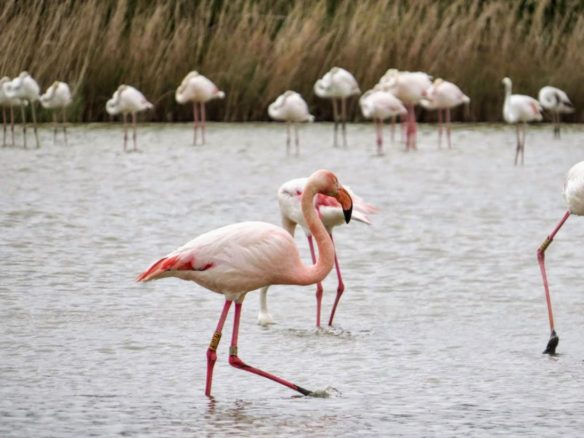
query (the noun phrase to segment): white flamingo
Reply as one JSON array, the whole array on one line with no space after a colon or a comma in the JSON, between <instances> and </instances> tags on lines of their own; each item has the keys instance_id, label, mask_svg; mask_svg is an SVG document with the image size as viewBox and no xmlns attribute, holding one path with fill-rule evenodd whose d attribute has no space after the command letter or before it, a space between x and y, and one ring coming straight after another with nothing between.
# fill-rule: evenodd
<instances>
[{"instance_id":1,"label":"white flamingo","mask_svg":"<svg viewBox=\"0 0 584 438\"><path fill-rule=\"evenodd\" d=\"M111 99L106 102L106 111L113 116L121 113L123 117L124 141L124 151L127 151L127 142L128 138L127 127L127 115L131 114L132 118L133 134L133 140L134 150L137 150L137 130L136 123L137 113L146 110L152 109L153 105L145 97L139 90L131 86L122 84L115 91Z\"/></svg>"},{"instance_id":2,"label":"white flamingo","mask_svg":"<svg viewBox=\"0 0 584 438\"><path fill-rule=\"evenodd\" d=\"M390 92L379 89L372 89L364 93L359 100L360 105L363 116L374 121L376 129L376 141L378 154L383 154L383 121L390 117L393 119L397 116L407 114L407 110L401 101Z\"/></svg>"},{"instance_id":3,"label":"white flamingo","mask_svg":"<svg viewBox=\"0 0 584 438\"><path fill-rule=\"evenodd\" d=\"M559 138L560 136L560 119L562 113L573 113L574 108L569 98L565 92L558 88L550 86L545 86L539 90L538 99L542 107L547 110L552 114L552 120L554 124L554 137Z\"/></svg>"},{"instance_id":4,"label":"white flamingo","mask_svg":"<svg viewBox=\"0 0 584 438\"><path fill-rule=\"evenodd\" d=\"M564 187L564 196L568 206L568 209L560 221L550 234L546 238L537 251L537 256L543 282L546 298L551 335L544 353L547 354L554 354L559 341L555 328L549 289L545 267L545 251L552 242L555 236L564 223L571 215L584 216L584 160L575 165L569 170Z\"/></svg>"},{"instance_id":5,"label":"white flamingo","mask_svg":"<svg viewBox=\"0 0 584 438\"><path fill-rule=\"evenodd\" d=\"M422 106L429 110L438 110L438 116L439 148L441 145L443 126L443 120L445 124L445 130L447 135L448 147L451 148L451 125L450 127L451 114L450 109L463 104L470 104L470 98L463 93L458 86L451 82L439 78L434 80L431 87L426 90L424 99L421 102ZM444 111L444 117L442 114Z\"/></svg>"},{"instance_id":6,"label":"white flamingo","mask_svg":"<svg viewBox=\"0 0 584 438\"><path fill-rule=\"evenodd\" d=\"M12 98L8 96L5 91L6 85L12 80L8 77L2 77L0 80L0 106L2 107L3 127L3 146L7 146L7 136L8 124L10 125L11 137L11 145L15 146L14 125L14 106L28 105L28 102L17 98ZM8 107L10 114L10 121L8 121L6 110Z\"/></svg>"},{"instance_id":7,"label":"white flamingo","mask_svg":"<svg viewBox=\"0 0 584 438\"><path fill-rule=\"evenodd\" d=\"M512 80L506 76L502 81L505 87L505 97L503 109L503 118L508 123L517 125L517 142L516 153L514 162L516 166L520 154L521 156L521 163L524 164L524 151L526 131L526 123L533 121L541 121L543 117L541 113L542 109L538 101L530 96L522 95L512 94Z\"/></svg>"},{"instance_id":8,"label":"white flamingo","mask_svg":"<svg viewBox=\"0 0 584 438\"><path fill-rule=\"evenodd\" d=\"M302 208L302 199L308 183L308 178L297 178L286 182L279 188L277 196L281 215L283 228L294 237L297 224L302 228L308 240L312 261L316 264L316 256L313 243L312 231L305 221ZM344 214L341 204L331 197L320 194L314 198L313 205L332 240L332 231L334 227L344 224ZM374 213L378 210L353 193L349 187L345 187L353 201L352 218L360 222L370 224L368 214ZM273 319L268 310L267 301L268 286L261 290L260 301L260 310L258 316L258 324L263 325L273 324ZM337 306L345 288L340 269L337 256L335 251L335 265L338 282L337 293L328 324L332 325ZM317 306L316 313L316 325L320 328L321 308L323 289L320 280L317 284L316 295Z\"/></svg>"},{"instance_id":9,"label":"white flamingo","mask_svg":"<svg viewBox=\"0 0 584 438\"><path fill-rule=\"evenodd\" d=\"M213 99L223 99L226 94L222 91L210 80L196 71L192 71L187 74L177 89L175 95L176 101L180 104L184 104L188 102L192 102L194 119L193 127L194 131L193 144L197 144L197 131L199 128L199 112L198 107L200 107L200 125L202 144L205 144L206 114L205 103Z\"/></svg>"},{"instance_id":10,"label":"white flamingo","mask_svg":"<svg viewBox=\"0 0 584 438\"><path fill-rule=\"evenodd\" d=\"M234 367L267 378L305 395L311 392L279 377L248 365L238 357L238 338L242 304L248 292L273 284L309 285L321 281L332 269L334 261L334 246L325 228L319 219L313 206L313 198L321 194L334 197L341 205L347 222L351 219L352 200L331 171L321 170L310 176L301 203L303 217L318 245L319 258L316 264L308 266L301 261L297 246L288 232L275 225L262 222L241 222L217 229L201 235L153 264L136 279L141 282L168 277L176 277L194 282L225 297L225 304L207 352L207 374L205 394L210 397L213 371L217 356L216 351L222 334L222 330L231 305L235 301L235 312L229 358L229 364Z\"/></svg>"},{"instance_id":11,"label":"white flamingo","mask_svg":"<svg viewBox=\"0 0 584 438\"><path fill-rule=\"evenodd\" d=\"M24 71L19 74L20 75L4 85L4 91L7 96L12 99L19 99L21 103L21 111L23 123L23 137L24 147L27 148L26 129L26 125L25 102L30 104L33 123L33 127L37 148L41 147L38 135L36 116L35 103L40 99L40 88L36 81L32 78L28 72Z\"/></svg>"},{"instance_id":12,"label":"white flamingo","mask_svg":"<svg viewBox=\"0 0 584 438\"><path fill-rule=\"evenodd\" d=\"M61 109L62 115L62 125L65 142L67 144L67 121L66 108L71 104L72 100L71 92L68 84L61 81L55 81L40 98L41 105L47 109L53 110L54 136L54 141L56 141L58 126L58 120L57 111Z\"/></svg>"},{"instance_id":13,"label":"white flamingo","mask_svg":"<svg viewBox=\"0 0 584 438\"><path fill-rule=\"evenodd\" d=\"M334 146L336 147L338 143L337 140L338 124L341 123L342 127L343 141L343 145L347 147L346 132L347 106L347 99L354 95L359 95L361 92L357 82L353 75L348 71L339 67L334 67L322 77L314 83L314 91L317 96L324 98L331 99L333 107L334 127ZM340 113L337 100L340 100Z\"/></svg>"},{"instance_id":14,"label":"white flamingo","mask_svg":"<svg viewBox=\"0 0 584 438\"><path fill-rule=\"evenodd\" d=\"M274 102L269 105L268 110L268 115L275 120L287 122L287 131L286 150L288 155L290 153L291 137L291 124L294 128L296 152L297 156L299 153L299 140L297 123L314 121L314 116L309 113L308 105L299 93L288 90L277 98Z\"/></svg>"},{"instance_id":15,"label":"white flamingo","mask_svg":"<svg viewBox=\"0 0 584 438\"><path fill-rule=\"evenodd\" d=\"M390 92L403 102L408 111L406 122L406 149L416 149L417 128L414 107L417 104L424 98L426 90L432 85L431 76L422 72L417 72L399 71L396 69L389 69L379 81L378 86L382 89Z\"/></svg>"}]
</instances>

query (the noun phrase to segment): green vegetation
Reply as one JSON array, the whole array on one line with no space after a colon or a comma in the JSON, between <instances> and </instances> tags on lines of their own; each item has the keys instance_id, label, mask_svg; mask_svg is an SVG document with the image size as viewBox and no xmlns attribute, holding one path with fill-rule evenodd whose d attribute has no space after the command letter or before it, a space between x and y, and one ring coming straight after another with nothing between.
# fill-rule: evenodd
<instances>
[{"instance_id":1,"label":"green vegetation","mask_svg":"<svg viewBox=\"0 0 584 438\"><path fill-rule=\"evenodd\" d=\"M542 85L554 85L564 89L580 109L584 104L584 88L581 84L584 67L584 3L580 0L457 0L447 1L413 0L360 1L347 0L83 0L4 0L0 8L0 75L16 76L21 70L28 70L44 89L55 80L65 80L72 84L76 97L71 119L79 121L109 120L103 105L121 82L137 86L157 107L148 118L161 121L189 120L192 108L176 105L173 92L189 70L197 70L214 81L227 95L226 100L210 104L210 119L230 121L266 120L266 106L285 89L294 89L304 95L317 118L331 118L330 104L317 99L311 91L314 81L336 64L352 71L364 91L372 86L387 69L420 70L457 83L472 100L468 121L500 121L503 90L500 79L507 75L514 80L514 92L535 96ZM581 110L570 119L583 122ZM353 117L360 117L354 104Z\"/></svg>"}]
</instances>

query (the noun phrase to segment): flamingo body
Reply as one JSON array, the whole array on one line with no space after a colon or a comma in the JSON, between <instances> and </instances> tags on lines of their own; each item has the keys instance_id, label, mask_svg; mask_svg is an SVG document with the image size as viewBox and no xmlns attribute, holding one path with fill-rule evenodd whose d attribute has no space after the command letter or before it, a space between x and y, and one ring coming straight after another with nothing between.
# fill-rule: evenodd
<instances>
[{"instance_id":1,"label":"flamingo body","mask_svg":"<svg viewBox=\"0 0 584 438\"><path fill-rule=\"evenodd\" d=\"M269 105L268 110L269 115L272 119L287 122L287 138L286 142L287 150L287 154L289 154L291 141L291 124L294 128L295 136L296 154L299 155L299 140L298 129L295 123L306 122L314 122L314 116L309 113L308 105L299 93L288 90L277 98L274 102Z\"/></svg>"},{"instance_id":2,"label":"flamingo body","mask_svg":"<svg viewBox=\"0 0 584 438\"><path fill-rule=\"evenodd\" d=\"M369 119L381 120L385 120L391 117L407 114L407 110L401 101L391 93L387 91L372 89L374 90L369 90L362 95L359 102L363 116Z\"/></svg>"},{"instance_id":3,"label":"flamingo body","mask_svg":"<svg viewBox=\"0 0 584 438\"><path fill-rule=\"evenodd\" d=\"M2 107L3 135L3 146L7 146L7 136L8 126L10 126L11 136L11 143L13 147L15 143L14 134L14 106L19 106L23 107L28 105L28 101L13 97L10 97L10 92L7 90L11 81L10 77L2 77L0 80L0 107ZM10 113L10 121L8 121L8 117L5 109L8 108Z\"/></svg>"},{"instance_id":4,"label":"flamingo body","mask_svg":"<svg viewBox=\"0 0 584 438\"><path fill-rule=\"evenodd\" d=\"M574 108L570 100L565 92L558 88L550 86L546 86L541 88L538 95L538 99L542 107L550 112L552 116L552 120L554 124L554 136L558 138L560 137L560 122L562 113L573 113Z\"/></svg>"},{"instance_id":5,"label":"flamingo body","mask_svg":"<svg viewBox=\"0 0 584 438\"><path fill-rule=\"evenodd\" d=\"M137 130L136 123L137 113L154 108L153 104L149 102L141 92L135 88L131 86L123 84L115 91L111 99L106 102L106 111L113 116L121 113L123 117L124 141L124 151L127 147L127 132L126 119L128 114L132 116L134 150L137 150Z\"/></svg>"},{"instance_id":6,"label":"flamingo body","mask_svg":"<svg viewBox=\"0 0 584 438\"><path fill-rule=\"evenodd\" d=\"M41 104L44 108L54 110L61 110L62 112L62 121L65 143L67 143L66 116L66 107L70 105L72 101L71 91L67 83L59 81L55 81L40 98ZM54 129L54 141L56 141L57 133L57 115L55 111L53 113L53 118L55 126Z\"/></svg>"},{"instance_id":7,"label":"flamingo body","mask_svg":"<svg viewBox=\"0 0 584 438\"><path fill-rule=\"evenodd\" d=\"M584 216L584 161L582 161L573 166L568 172L564 189L564 196L570 212L572 214L580 216Z\"/></svg>"},{"instance_id":8,"label":"flamingo body","mask_svg":"<svg viewBox=\"0 0 584 438\"><path fill-rule=\"evenodd\" d=\"M28 104L30 104L31 111L33 122L33 127L37 149L40 145L37 128L36 117L35 102L39 100L40 96L40 88L38 84L28 72L24 71L19 74L19 76L10 81L6 82L3 86L4 88L4 92L9 99L18 99L20 102L23 125L23 135L24 147L26 148L27 143L26 136L26 115L24 107Z\"/></svg>"}]
</instances>

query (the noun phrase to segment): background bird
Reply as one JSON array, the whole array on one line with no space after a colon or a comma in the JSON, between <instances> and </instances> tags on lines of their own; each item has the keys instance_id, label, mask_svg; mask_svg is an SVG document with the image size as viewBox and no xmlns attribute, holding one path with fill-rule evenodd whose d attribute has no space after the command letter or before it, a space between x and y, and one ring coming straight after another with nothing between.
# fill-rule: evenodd
<instances>
[{"instance_id":1,"label":"background bird","mask_svg":"<svg viewBox=\"0 0 584 438\"><path fill-rule=\"evenodd\" d=\"M288 90L277 98L274 102L269 105L268 110L269 116L275 120L287 122L287 131L286 150L288 155L290 153L291 137L291 127L293 125L295 137L296 155L299 155L299 139L297 123L304 122L314 122L314 116L309 113L308 107L305 101L299 93Z\"/></svg>"},{"instance_id":2,"label":"background bird","mask_svg":"<svg viewBox=\"0 0 584 438\"><path fill-rule=\"evenodd\" d=\"M207 102L213 99L223 99L225 95L224 91L219 90L217 86L210 80L196 71L191 71L183 80L177 89L175 95L176 101L180 104L184 104L191 101L193 105L193 118L194 116L193 128L194 132L193 137L193 144L197 145L197 131L199 128L199 106L200 108L200 116L201 144L205 144L206 116L206 110L205 106Z\"/></svg>"},{"instance_id":3,"label":"background bird","mask_svg":"<svg viewBox=\"0 0 584 438\"><path fill-rule=\"evenodd\" d=\"M15 78L4 85L4 91L7 96L12 99L19 99L21 103L21 110L23 126L23 139L24 147L27 148L26 129L26 122L25 105L30 104L33 123L33 127L37 149L40 147L40 143L38 133L36 116L35 103L40 99L40 88L36 81L32 78L28 72L23 71Z\"/></svg>"},{"instance_id":4,"label":"background bird","mask_svg":"<svg viewBox=\"0 0 584 438\"><path fill-rule=\"evenodd\" d=\"M127 127L127 115L131 114L132 118L133 134L133 142L134 150L137 150L137 129L136 125L137 113L146 110L152 109L153 105L149 102L139 90L131 86L122 84L115 91L111 99L106 102L106 111L113 116L121 113L123 117L124 141L124 151L127 151L127 142L128 138Z\"/></svg>"},{"instance_id":5,"label":"background bird","mask_svg":"<svg viewBox=\"0 0 584 438\"><path fill-rule=\"evenodd\" d=\"M54 134L54 141L56 141L58 126L58 118L57 114L58 110L61 110L62 116L62 125L65 143L67 143L67 117L66 108L71 104L72 100L71 92L68 84L60 81L55 81L40 98L41 105L47 109L53 110Z\"/></svg>"},{"instance_id":6,"label":"background bird","mask_svg":"<svg viewBox=\"0 0 584 438\"><path fill-rule=\"evenodd\" d=\"M0 78L0 105L2 108L3 132L3 146L7 146L7 137L8 125L10 125L11 137L11 145L15 146L14 125L14 106L28 105L28 101L23 101L17 98L9 97L5 91L6 85L12 80L7 76ZM10 114L8 122L7 109L8 109Z\"/></svg>"},{"instance_id":7,"label":"background bird","mask_svg":"<svg viewBox=\"0 0 584 438\"><path fill-rule=\"evenodd\" d=\"M570 100L565 92L558 88L550 86L545 86L539 90L538 99L542 107L550 112L552 116L552 121L554 125L554 137L559 138L560 136L560 121L562 113L570 113L574 112L574 108Z\"/></svg>"}]
</instances>

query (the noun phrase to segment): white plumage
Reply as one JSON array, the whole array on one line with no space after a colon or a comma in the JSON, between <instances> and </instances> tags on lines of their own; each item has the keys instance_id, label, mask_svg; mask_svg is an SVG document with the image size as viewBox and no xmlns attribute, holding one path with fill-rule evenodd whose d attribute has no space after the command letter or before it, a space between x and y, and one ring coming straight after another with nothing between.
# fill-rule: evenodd
<instances>
[{"instance_id":1,"label":"white plumage","mask_svg":"<svg viewBox=\"0 0 584 438\"><path fill-rule=\"evenodd\" d=\"M72 95L68 84L60 81L55 81L40 98L41 104L44 108L53 110L54 132L54 141L56 141L58 127L57 126L57 110L62 110L62 121L65 143L67 143L67 135L66 124L67 120L66 113L66 108L72 103Z\"/></svg>"},{"instance_id":2,"label":"white plumage","mask_svg":"<svg viewBox=\"0 0 584 438\"><path fill-rule=\"evenodd\" d=\"M364 93L361 97L359 102L363 116L369 119L373 119L376 127L376 139L378 154L383 154L383 121L392 117L392 135L393 133L393 127L396 117L407 114L407 110L401 101L390 92L379 89L372 89Z\"/></svg>"},{"instance_id":3,"label":"white plumage","mask_svg":"<svg viewBox=\"0 0 584 438\"><path fill-rule=\"evenodd\" d=\"M538 99L542 107L550 112L552 116L552 121L554 124L554 136L560 138L560 121L562 113L573 113L574 108L569 98L565 92L558 88L550 86L546 86L541 88L538 94Z\"/></svg>"},{"instance_id":4,"label":"white plumage","mask_svg":"<svg viewBox=\"0 0 584 438\"><path fill-rule=\"evenodd\" d=\"M287 134L286 147L287 153L289 155L291 139L291 129L290 125L294 125L295 136L296 154L299 155L299 140L298 129L295 123L306 122L314 122L314 116L309 113L308 106L306 102L299 93L289 90L277 98L274 102L269 105L268 109L268 113L271 118L275 120L287 122Z\"/></svg>"},{"instance_id":5,"label":"white plumage","mask_svg":"<svg viewBox=\"0 0 584 438\"><path fill-rule=\"evenodd\" d=\"M10 99L18 99L21 103L21 111L23 123L23 137L24 147L26 148L27 144L26 133L26 123L25 102L30 104L31 111L33 122L33 127L37 149L40 145L37 128L35 102L39 100L40 96L40 88L38 84L27 71L23 71L14 79L5 83L4 86L4 94Z\"/></svg>"}]
</instances>

